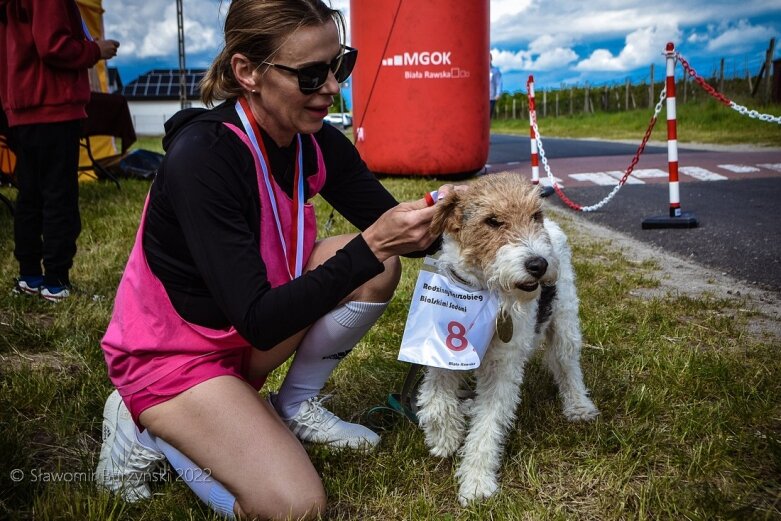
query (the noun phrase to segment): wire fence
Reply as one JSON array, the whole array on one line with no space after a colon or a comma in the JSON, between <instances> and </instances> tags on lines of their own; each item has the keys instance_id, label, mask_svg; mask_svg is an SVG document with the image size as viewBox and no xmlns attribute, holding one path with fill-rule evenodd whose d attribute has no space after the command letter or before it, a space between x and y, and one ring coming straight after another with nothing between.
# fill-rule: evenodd
<instances>
[{"instance_id":1,"label":"wire fence","mask_svg":"<svg viewBox=\"0 0 781 521\"><path fill-rule=\"evenodd\" d=\"M652 64L646 74L627 77L624 81L598 84L568 85L557 88L536 88L536 114L538 118L568 116L601 112L617 112L653 108L665 82L664 67ZM763 60L755 59L751 61L732 57L719 60L713 65L700 70L708 76L704 79L714 88L732 98L750 100L757 105L768 105L778 95L781 60L774 61L776 73L765 73L760 77L759 73L762 69ZM529 120L527 92L503 93L497 101L494 119L505 120L515 119ZM696 85L679 67L676 71L676 90L679 104L698 103L710 99L709 95Z\"/></svg>"}]
</instances>

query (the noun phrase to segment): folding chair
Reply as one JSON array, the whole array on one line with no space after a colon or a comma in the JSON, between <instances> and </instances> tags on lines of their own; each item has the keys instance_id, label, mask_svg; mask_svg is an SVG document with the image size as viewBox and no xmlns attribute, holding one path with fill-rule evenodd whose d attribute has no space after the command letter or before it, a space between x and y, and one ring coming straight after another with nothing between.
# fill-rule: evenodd
<instances>
[{"instance_id":1,"label":"folding chair","mask_svg":"<svg viewBox=\"0 0 781 521\"><path fill-rule=\"evenodd\" d=\"M9 128L7 122L4 112L0 109L0 186L15 186L14 172L16 163L16 158L8 142L8 132ZM14 206L11 200L0 192L0 202L7 206L12 215L14 214Z\"/></svg>"},{"instance_id":2,"label":"folding chair","mask_svg":"<svg viewBox=\"0 0 781 521\"><path fill-rule=\"evenodd\" d=\"M126 98L120 94L112 94L97 92L92 92L90 102L86 105L87 118L84 123L81 146L85 148L91 164L80 168L81 172L92 170L96 173L97 179L108 179L112 181L120 188L119 180L103 165L108 163L115 162L126 154L128 149L136 140L136 135ZM98 160L94 158L89 137L98 135L115 137L121 139L121 151L119 155Z\"/></svg>"}]
</instances>

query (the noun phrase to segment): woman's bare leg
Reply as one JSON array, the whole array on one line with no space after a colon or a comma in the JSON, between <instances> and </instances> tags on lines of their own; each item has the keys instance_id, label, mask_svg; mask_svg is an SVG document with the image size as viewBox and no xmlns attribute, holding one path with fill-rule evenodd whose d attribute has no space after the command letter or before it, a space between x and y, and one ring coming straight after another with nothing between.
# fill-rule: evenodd
<instances>
[{"instance_id":1,"label":"woman's bare leg","mask_svg":"<svg viewBox=\"0 0 781 521\"><path fill-rule=\"evenodd\" d=\"M168 401L145 410L140 416L140 422L153 434L178 449L221 484L236 497L235 514L262 519L306 519L315 517L325 509L326 497L322 483L305 450L272 409L249 384L231 376L220 376L199 384Z\"/></svg>"}]
</instances>

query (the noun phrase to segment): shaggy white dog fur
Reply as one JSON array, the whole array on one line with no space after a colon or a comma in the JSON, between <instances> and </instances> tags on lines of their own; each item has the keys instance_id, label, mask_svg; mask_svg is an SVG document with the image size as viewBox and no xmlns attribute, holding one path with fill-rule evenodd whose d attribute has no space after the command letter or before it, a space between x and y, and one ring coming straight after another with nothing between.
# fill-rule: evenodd
<instances>
[{"instance_id":1,"label":"shaggy white dog fur","mask_svg":"<svg viewBox=\"0 0 781 521\"><path fill-rule=\"evenodd\" d=\"M460 448L461 463L456 472L459 483L459 500L464 506L470 501L491 496L498 489L498 473L506 438L515 421L525 365L536 348L545 341L544 362L552 373L559 390L565 417L571 421L592 420L600 413L588 396L580 365L581 333L578 315L578 303L570 252L565 234L558 225L544 217L538 190L519 175L506 173L481 176L464 191L454 191L438 203L432 230L443 235L443 249L439 259L441 270L472 285L496 291L500 297L502 322L512 321L512 336L508 339L509 323L496 328L504 330L505 342L496 333L480 366L474 372L476 393L469 407L464 407L457 394L465 376L464 372L427 367L418 394L418 416L431 455L448 458Z\"/></svg>"}]
</instances>

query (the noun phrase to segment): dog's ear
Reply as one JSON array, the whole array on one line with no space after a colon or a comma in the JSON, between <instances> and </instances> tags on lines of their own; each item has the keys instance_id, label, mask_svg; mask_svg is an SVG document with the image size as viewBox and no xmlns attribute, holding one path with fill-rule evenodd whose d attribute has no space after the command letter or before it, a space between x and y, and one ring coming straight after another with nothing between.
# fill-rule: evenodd
<instances>
[{"instance_id":1,"label":"dog's ear","mask_svg":"<svg viewBox=\"0 0 781 521\"><path fill-rule=\"evenodd\" d=\"M444 198L436 203L434 216L430 225L430 232L435 235L440 235L445 232L452 233L457 232L460 228L462 209L460 204L461 200L461 196L458 191L453 190Z\"/></svg>"}]
</instances>

